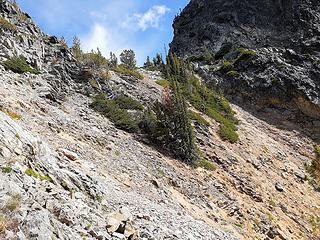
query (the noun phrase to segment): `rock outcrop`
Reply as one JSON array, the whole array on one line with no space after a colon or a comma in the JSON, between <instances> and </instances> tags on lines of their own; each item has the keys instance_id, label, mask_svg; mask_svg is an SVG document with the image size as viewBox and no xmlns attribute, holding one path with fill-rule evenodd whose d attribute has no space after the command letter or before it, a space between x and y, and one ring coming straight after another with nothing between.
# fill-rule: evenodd
<instances>
[{"instance_id":1,"label":"rock outcrop","mask_svg":"<svg viewBox=\"0 0 320 240\"><path fill-rule=\"evenodd\" d=\"M202 0L192 0L179 16L174 20L174 38L171 44L171 50L186 58L195 59L195 67L205 78L208 84L221 88L232 99L239 103L251 104L259 108L264 108L271 105L279 108L288 109L296 114L295 118L299 118L297 111L314 119L314 127L318 126L316 119L320 119L320 2L316 0L283 0L279 1L269 0L264 1L252 0L214 0L210 1ZM204 61L202 56L211 54L213 58ZM253 50L254 52L242 54L245 49Z\"/></svg>"}]
</instances>

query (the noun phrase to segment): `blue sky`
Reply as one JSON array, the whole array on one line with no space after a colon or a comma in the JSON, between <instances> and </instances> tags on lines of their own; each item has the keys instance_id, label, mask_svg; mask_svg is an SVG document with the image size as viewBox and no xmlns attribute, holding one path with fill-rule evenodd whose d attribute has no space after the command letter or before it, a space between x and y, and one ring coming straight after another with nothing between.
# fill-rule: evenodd
<instances>
[{"instance_id":1,"label":"blue sky","mask_svg":"<svg viewBox=\"0 0 320 240\"><path fill-rule=\"evenodd\" d=\"M29 14L45 33L59 37L64 36L68 43L70 44L74 35L79 36L81 40L83 49L88 51L99 46L104 55L109 56L109 52L112 51L118 54L124 49L131 49L135 50L138 60L138 64L142 64L147 55L154 56L156 52L163 52L164 45L171 42L173 35L172 22L175 15L188 4L189 0L16 0L22 9Z\"/></svg>"}]
</instances>

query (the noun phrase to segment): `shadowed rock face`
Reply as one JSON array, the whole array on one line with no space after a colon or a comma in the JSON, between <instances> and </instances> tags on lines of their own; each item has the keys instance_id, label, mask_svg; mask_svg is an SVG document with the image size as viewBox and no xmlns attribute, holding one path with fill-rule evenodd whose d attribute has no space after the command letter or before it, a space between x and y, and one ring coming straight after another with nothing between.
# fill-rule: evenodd
<instances>
[{"instance_id":1,"label":"shadowed rock face","mask_svg":"<svg viewBox=\"0 0 320 240\"><path fill-rule=\"evenodd\" d=\"M204 43L209 46L214 50L218 50L221 44L226 41L231 41L237 44L247 46L251 48L256 47L270 46L285 47L300 47L304 45L305 49L299 49L302 51L319 51L319 45L310 45L310 41L315 44L319 44L314 38L319 38L320 31L320 27L319 23L320 19L320 6L319 1L315 0L304 1L300 0L268 0L264 1L254 0L215 0L211 1L201 0L192 0L179 17L176 18L174 23L175 35L173 42L171 46L173 50L182 53L191 49L201 48Z\"/></svg>"},{"instance_id":2,"label":"shadowed rock face","mask_svg":"<svg viewBox=\"0 0 320 240\"><path fill-rule=\"evenodd\" d=\"M208 83L220 87L232 98L242 102L270 104L276 98L278 103L287 108L298 110L312 117L320 119L320 2L316 0L267 0L263 1L255 0L192 0L179 16L174 20L174 38L170 49L183 57L199 56L205 49L211 52L216 58L210 62L210 72L204 65L208 63L199 62L195 64L202 75L206 77ZM241 47L256 50L256 55L244 61L235 63L233 70L239 73L239 77L228 77L219 71L212 71L222 65L222 59L233 61L237 56L237 50Z\"/></svg>"}]
</instances>

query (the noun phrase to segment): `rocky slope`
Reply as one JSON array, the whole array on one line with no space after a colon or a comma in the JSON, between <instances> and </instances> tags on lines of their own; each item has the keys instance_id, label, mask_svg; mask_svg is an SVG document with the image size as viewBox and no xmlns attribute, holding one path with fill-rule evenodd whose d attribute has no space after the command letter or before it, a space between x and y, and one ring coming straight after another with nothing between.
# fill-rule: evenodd
<instances>
[{"instance_id":1,"label":"rocky slope","mask_svg":"<svg viewBox=\"0 0 320 240\"><path fill-rule=\"evenodd\" d=\"M98 74L87 74L88 70L76 65L72 57L60 55L63 45L50 42L51 38L37 30L39 44L19 45L14 37L29 28L39 29L29 19L23 28L15 19L23 12L8 1L0 1L1 16L17 26L15 33L2 28L1 39L13 43L11 47L3 46L0 51L4 59L11 56L8 52L20 51L19 54L25 56L31 64L37 59L41 64L41 74L17 74L0 67L0 239L142 239L146 240L179 239L201 240L224 239L315 239L319 236L320 196L308 182L304 166L313 156L312 147L314 140L298 131L283 129L260 119L238 105L233 106L239 120L240 142L233 144L222 141L217 134L218 123L206 117L211 125L206 128L195 123L198 144L212 162L218 166L216 171L192 168L159 152L143 142L136 136L119 130L107 119L90 108L91 95L103 91L110 95L123 93L146 104L151 100L160 98L162 88L154 82L162 77L156 72L140 71L144 76L143 81L110 71L107 82L99 78ZM33 55L33 48L44 49L48 54ZM274 117L274 112L265 112L267 118ZM52 62L47 55L56 57Z\"/></svg>"},{"instance_id":2,"label":"rocky slope","mask_svg":"<svg viewBox=\"0 0 320 240\"><path fill-rule=\"evenodd\" d=\"M280 109L290 110L291 114L283 114L287 120L298 119L310 128L320 129L319 121L320 117L320 49L320 2L316 0L261 1L253 0L230 0L226 1L216 0L211 1L201 0L192 0L174 22L175 35L171 47L173 51L186 58L201 59L201 55L210 54L215 57L207 62L196 60L195 68L204 76L207 82L224 90L232 100L243 105L251 105L257 110L263 109L270 106ZM254 52L244 52L240 48L254 50ZM308 115L307 120L299 114Z\"/></svg>"}]
</instances>

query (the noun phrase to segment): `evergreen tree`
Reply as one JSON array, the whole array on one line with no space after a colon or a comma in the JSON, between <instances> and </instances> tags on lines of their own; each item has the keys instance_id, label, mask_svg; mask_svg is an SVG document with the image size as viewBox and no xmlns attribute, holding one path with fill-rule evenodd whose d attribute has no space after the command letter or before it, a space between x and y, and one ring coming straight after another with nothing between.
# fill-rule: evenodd
<instances>
[{"instance_id":1,"label":"evergreen tree","mask_svg":"<svg viewBox=\"0 0 320 240\"><path fill-rule=\"evenodd\" d=\"M129 69L135 69L136 67L136 60L134 51L130 49L131 50L124 50L120 55L120 60L125 67Z\"/></svg>"},{"instance_id":2,"label":"evergreen tree","mask_svg":"<svg viewBox=\"0 0 320 240\"><path fill-rule=\"evenodd\" d=\"M155 69L155 68L154 64L150 61L150 58L151 57L147 56L146 62L145 62L143 67L148 70L152 70L151 71Z\"/></svg>"},{"instance_id":3,"label":"evergreen tree","mask_svg":"<svg viewBox=\"0 0 320 240\"><path fill-rule=\"evenodd\" d=\"M68 48L68 46L66 41L64 37L62 36L60 40L60 43L66 48Z\"/></svg>"},{"instance_id":4,"label":"evergreen tree","mask_svg":"<svg viewBox=\"0 0 320 240\"><path fill-rule=\"evenodd\" d=\"M164 62L162 57L161 54L157 53L155 58L153 58L153 64L157 69L161 71L164 66Z\"/></svg>"},{"instance_id":5,"label":"evergreen tree","mask_svg":"<svg viewBox=\"0 0 320 240\"><path fill-rule=\"evenodd\" d=\"M111 68L116 68L118 65L118 60L116 56L113 52L110 52L110 56L109 63Z\"/></svg>"},{"instance_id":6,"label":"evergreen tree","mask_svg":"<svg viewBox=\"0 0 320 240\"><path fill-rule=\"evenodd\" d=\"M81 43L80 39L76 36L74 36L73 40L73 44L71 49L75 58L77 61L81 61L83 56L83 53L81 47Z\"/></svg>"},{"instance_id":7,"label":"evergreen tree","mask_svg":"<svg viewBox=\"0 0 320 240\"><path fill-rule=\"evenodd\" d=\"M182 66L184 66L174 54L170 53L167 59L166 72L166 76L170 83L170 88L164 88L162 103L155 103L153 110L155 113L157 121L156 128L152 130L154 139L161 141L163 146L168 146L174 154L188 164L192 164L199 159L197 147L194 140L194 135L190 120L189 119L186 100L180 86L181 77L181 73L185 71Z\"/></svg>"}]
</instances>

